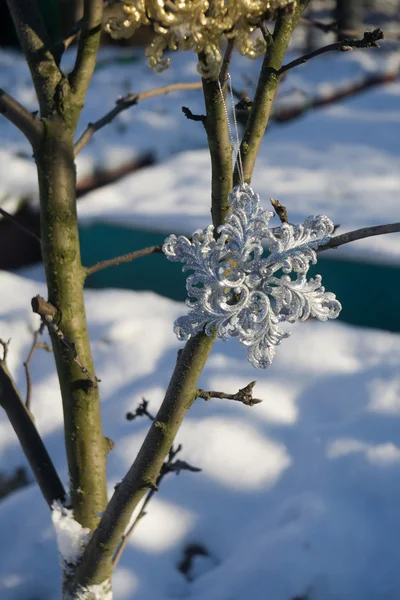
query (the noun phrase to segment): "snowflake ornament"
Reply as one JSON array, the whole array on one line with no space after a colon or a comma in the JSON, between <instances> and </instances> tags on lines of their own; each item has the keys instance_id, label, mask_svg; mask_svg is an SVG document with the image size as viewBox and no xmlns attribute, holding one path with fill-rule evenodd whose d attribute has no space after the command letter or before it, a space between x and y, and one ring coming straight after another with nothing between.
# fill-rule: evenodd
<instances>
[{"instance_id":1,"label":"snowflake ornament","mask_svg":"<svg viewBox=\"0 0 400 600\"><path fill-rule=\"evenodd\" d=\"M217 230L219 237L215 239L213 225L195 232L191 240L183 236L170 235L164 242L163 251L169 260L184 263L182 271L194 271L187 277L186 286L189 298L185 301L189 308L188 315L179 317L174 323L174 330L179 340L186 340L204 329L206 334L210 336L215 332L218 338L226 340L230 337L235 337L248 348L248 359L254 367L265 368L271 364L278 344L291 334L281 328L281 323L300 321L313 317L322 321L337 318L342 308L334 293L324 291L320 275L310 279L306 278L310 262L316 264L316 248L328 242L334 229L332 221L326 216L308 217L302 226L285 223L273 230L267 226L274 213L264 210L260 205L259 197L248 184L241 184L235 188L228 198L233 211ZM264 257L263 241L270 253Z\"/></svg>"}]
</instances>

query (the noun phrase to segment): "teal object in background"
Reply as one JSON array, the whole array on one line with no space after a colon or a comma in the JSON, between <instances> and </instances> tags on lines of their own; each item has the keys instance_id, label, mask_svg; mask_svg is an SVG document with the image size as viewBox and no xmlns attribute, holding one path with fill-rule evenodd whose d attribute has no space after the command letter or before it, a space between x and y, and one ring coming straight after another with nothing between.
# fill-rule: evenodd
<instances>
[{"instance_id":1,"label":"teal object in background","mask_svg":"<svg viewBox=\"0 0 400 600\"><path fill-rule=\"evenodd\" d=\"M400 271L398 267L374 263L360 262L335 258L335 250L319 255L318 264L310 268L310 277L320 272L326 289L335 293L343 307L339 319L351 324L400 332ZM177 301L184 301L186 297L185 276L182 272L180 263L170 263L161 253L140 258L132 262L100 271L87 278L87 287L104 288L109 287L139 290L149 290ZM167 234L132 229L114 225L98 224L80 228L83 264L87 265L149 246L162 244Z\"/></svg>"}]
</instances>

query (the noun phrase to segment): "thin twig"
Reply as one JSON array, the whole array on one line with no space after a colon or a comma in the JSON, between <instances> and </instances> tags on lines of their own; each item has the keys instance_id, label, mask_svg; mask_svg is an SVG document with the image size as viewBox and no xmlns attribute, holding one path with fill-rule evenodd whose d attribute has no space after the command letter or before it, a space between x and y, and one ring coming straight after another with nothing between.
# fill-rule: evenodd
<instances>
[{"instance_id":1,"label":"thin twig","mask_svg":"<svg viewBox=\"0 0 400 600\"><path fill-rule=\"evenodd\" d=\"M339 29L337 22L325 23L315 20L310 19L305 17L301 17L300 22L306 25L312 26L326 33L330 33L330 32L347 36L353 36L355 37L364 35L364 30L352 29ZM385 32L385 39L400 40L400 34L393 32ZM367 25L366 23L365 28L371 30L375 29L375 25Z\"/></svg>"},{"instance_id":2,"label":"thin twig","mask_svg":"<svg viewBox=\"0 0 400 600\"><path fill-rule=\"evenodd\" d=\"M0 113L2 114L20 130L34 147L39 143L43 135L43 126L40 120L19 103L16 99L12 97L2 89L0 89Z\"/></svg>"},{"instance_id":3,"label":"thin twig","mask_svg":"<svg viewBox=\"0 0 400 600\"><path fill-rule=\"evenodd\" d=\"M102 261L99 262L86 269L86 275L89 276L101 270L105 269L135 260L138 258L152 254L158 253L162 253L162 245L157 246L152 246L113 258Z\"/></svg>"},{"instance_id":4,"label":"thin twig","mask_svg":"<svg viewBox=\"0 0 400 600\"><path fill-rule=\"evenodd\" d=\"M339 235L331 238L328 243L318 248L318 252L319 252L331 249L335 249L342 245L359 240L375 236L393 233L400 232L400 221L395 223L372 226L363 228Z\"/></svg>"},{"instance_id":5,"label":"thin twig","mask_svg":"<svg viewBox=\"0 0 400 600\"><path fill-rule=\"evenodd\" d=\"M25 406L32 416L31 409L32 384L32 380L30 372L30 365L34 354L37 349L44 349L49 352L53 351L47 343L42 343L38 341L40 336L43 332L44 324L43 320L40 326L34 333L33 336L33 341L27 358L25 362L23 363L25 371L27 384L27 389Z\"/></svg>"},{"instance_id":6,"label":"thin twig","mask_svg":"<svg viewBox=\"0 0 400 600\"><path fill-rule=\"evenodd\" d=\"M283 66L278 70L277 75L281 76L284 73L291 69L300 65L317 56L335 50L347 52L353 48L360 48L379 47L378 41L383 39L383 32L378 28L371 32L365 32L363 38L358 40L342 40L328 45L306 54L298 58Z\"/></svg>"},{"instance_id":7,"label":"thin twig","mask_svg":"<svg viewBox=\"0 0 400 600\"><path fill-rule=\"evenodd\" d=\"M41 242L40 238L34 232L23 225L17 221L17 219L12 215L0 207L0 215L1 215L8 220L25 233L32 237L40 244Z\"/></svg>"},{"instance_id":8,"label":"thin twig","mask_svg":"<svg viewBox=\"0 0 400 600\"><path fill-rule=\"evenodd\" d=\"M94 123L89 123L87 128L75 144L74 152L75 156L85 147L92 137L97 131L113 121L114 118L122 112L137 104L139 102L145 99L167 94L171 92L183 90L194 90L201 89L201 82L193 82L191 83L178 83L172 84L137 94L130 93L118 99L115 107Z\"/></svg>"},{"instance_id":9,"label":"thin twig","mask_svg":"<svg viewBox=\"0 0 400 600\"><path fill-rule=\"evenodd\" d=\"M40 295L38 295L32 299L31 303L33 312L39 314L49 330L49 332L52 332L68 350L72 354L72 359L82 372L92 383L94 387L97 387L97 383L101 381L101 380L87 370L80 360L76 350L75 343L66 336L58 326L56 322L57 313L57 309L49 303L44 300Z\"/></svg>"},{"instance_id":10,"label":"thin twig","mask_svg":"<svg viewBox=\"0 0 400 600\"><path fill-rule=\"evenodd\" d=\"M194 114L188 107L184 106L182 106L181 110L187 119L190 120L197 122L205 122L206 116L201 114Z\"/></svg>"},{"instance_id":11,"label":"thin twig","mask_svg":"<svg viewBox=\"0 0 400 600\"><path fill-rule=\"evenodd\" d=\"M197 389L196 392L197 397L203 399L207 401L212 398L223 399L227 399L237 401L242 403L248 406L253 406L262 402L263 399L253 398L252 392L255 385L257 381L253 381L243 388L239 390L236 394L230 394L222 392L214 391L206 391L201 389Z\"/></svg>"},{"instance_id":12,"label":"thin twig","mask_svg":"<svg viewBox=\"0 0 400 600\"><path fill-rule=\"evenodd\" d=\"M280 123L284 123L302 116L310 110L317 109L332 104L361 93L373 87L393 82L399 79L400 75L400 69L392 72L376 73L369 75L363 80L359 82L352 83L347 87L342 87L330 91L314 98L306 98L303 104L299 105L278 108L272 112L271 118L273 122Z\"/></svg>"}]
</instances>

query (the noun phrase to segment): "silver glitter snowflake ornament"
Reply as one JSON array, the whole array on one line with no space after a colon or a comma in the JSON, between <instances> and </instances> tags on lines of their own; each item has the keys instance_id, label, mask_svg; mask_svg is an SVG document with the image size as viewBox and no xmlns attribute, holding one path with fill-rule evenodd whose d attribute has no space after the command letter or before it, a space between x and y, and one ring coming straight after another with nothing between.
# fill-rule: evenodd
<instances>
[{"instance_id":1,"label":"silver glitter snowflake ornament","mask_svg":"<svg viewBox=\"0 0 400 600\"><path fill-rule=\"evenodd\" d=\"M323 321L336 318L340 314L341 306L334 293L324 291L320 275L307 280L306 276L310 262L316 264L316 248L328 242L334 229L332 221L326 216L308 217L303 225L284 224L271 230L268 225L273 213L264 210L260 205L259 197L248 184L240 184L229 196L232 212L218 229L219 237L215 239L213 225L195 232L191 240L183 236L170 235L164 242L163 251L169 260L184 263L183 271L192 270L186 281L188 314L175 320L174 330L179 340L186 340L204 329L207 336L214 333L224 341L233 336L248 347L248 358L254 367L265 368L271 364L275 353L275 346L291 334L281 328L280 323L300 321L313 317ZM270 254L264 257L263 241Z\"/></svg>"}]
</instances>

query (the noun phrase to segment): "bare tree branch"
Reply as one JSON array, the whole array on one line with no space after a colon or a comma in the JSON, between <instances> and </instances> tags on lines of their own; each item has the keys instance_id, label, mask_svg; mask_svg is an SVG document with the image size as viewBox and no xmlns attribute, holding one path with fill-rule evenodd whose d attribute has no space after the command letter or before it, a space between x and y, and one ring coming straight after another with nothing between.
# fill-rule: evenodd
<instances>
[{"instance_id":1,"label":"bare tree branch","mask_svg":"<svg viewBox=\"0 0 400 600\"><path fill-rule=\"evenodd\" d=\"M272 113L271 118L273 122L282 123L295 119L303 115L312 109L319 108L338 102L344 99L363 92L371 88L398 80L400 76L400 69L392 72L376 73L366 76L364 80L357 82L350 82L348 86L326 91L320 96L313 98L305 98L304 104L285 107L277 107Z\"/></svg>"},{"instance_id":2,"label":"bare tree branch","mask_svg":"<svg viewBox=\"0 0 400 600\"><path fill-rule=\"evenodd\" d=\"M104 0L84 0L84 10L82 22L82 27L79 42L75 66L69 77L71 88L79 104L83 106L85 96L96 64L97 52L100 41Z\"/></svg>"},{"instance_id":3,"label":"bare tree branch","mask_svg":"<svg viewBox=\"0 0 400 600\"><path fill-rule=\"evenodd\" d=\"M330 239L328 243L318 248L318 252L320 252L331 249L335 249L342 245L359 240L380 235L392 233L400 232L400 222L395 223L366 227L336 236Z\"/></svg>"},{"instance_id":4,"label":"bare tree branch","mask_svg":"<svg viewBox=\"0 0 400 600\"><path fill-rule=\"evenodd\" d=\"M248 117L240 149L242 159L245 182L250 183L257 155L270 117L275 96L279 81L279 77L277 74L282 66L283 59L293 32L303 11L308 4L308 0L299 0L296 4L293 14L279 17L276 22L272 38L269 42L258 81L255 96ZM234 185L240 184L240 175L237 167L234 174Z\"/></svg>"},{"instance_id":5,"label":"bare tree branch","mask_svg":"<svg viewBox=\"0 0 400 600\"><path fill-rule=\"evenodd\" d=\"M4 409L15 432L43 495L49 506L56 500L64 501L66 497L65 491L49 455L28 411L24 404L6 364L6 360L8 348L8 343L0 339L0 344L3 348L3 357L0 361L0 406Z\"/></svg>"},{"instance_id":6,"label":"bare tree branch","mask_svg":"<svg viewBox=\"0 0 400 600\"><path fill-rule=\"evenodd\" d=\"M312 58L331 51L336 50L345 52L355 48L360 48L379 47L378 41L383 39L383 32L378 28L371 32L365 32L363 38L359 40L343 40L330 44L300 57L283 66L277 71L277 75L280 76L289 70L305 63Z\"/></svg>"},{"instance_id":7,"label":"bare tree branch","mask_svg":"<svg viewBox=\"0 0 400 600\"><path fill-rule=\"evenodd\" d=\"M243 388L234 394L230 394L222 392L214 391L206 391L201 389L197 389L197 397L203 399L207 401L213 398L222 399L227 399L240 402L248 406L253 406L262 402L263 399L253 398L252 392L255 385L257 381L253 381Z\"/></svg>"},{"instance_id":8,"label":"bare tree branch","mask_svg":"<svg viewBox=\"0 0 400 600\"><path fill-rule=\"evenodd\" d=\"M194 82L192 83L178 83L172 84L137 94L131 93L117 99L115 107L94 123L89 123L87 128L80 137L75 144L74 150L75 156L85 147L95 133L102 128L112 122L114 118L124 111L137 104L142 100L149 98L167 94L171 92L183 90L194 90L201 89L201 82Z\"/></svg>"},{"instance_id":9,"label":"bare tree branch","mask_svg":"<svg viewBox=\"0 0 400 600\"><path fill-rule=\"evenodd\" d=\"M365 33L363 30L347 29L339 29L337 22L325 23L307 18L302 16L299 21L303 24L312 26L326 33L338 33L346 36L357 37L361 36ZM385 39L400 40L400 34L393 32L385 32ZM365 25L365 29L371 30L375 29L375 25Z\"/></svg>"},{"instance_id":10,"label":"bare tree branch","mask_svg":"<svg viewBox=\"0 0 400 600\"><path fill-rule=\"evenodd\" d=\"M5 92L4 90L0 89L0 112L22 132L29 141L33 147L37 146L43 135L43 126L40 120L38 119L15 99Z\"/></svg>"},{"instance_id":11,"label":"bare tree branch","mask_svg":"<svg viewBox=\"0 0 400 600\"><path fill-rule=\"evenodd\" d=\"M156 253L162 253L162 246L161 245L157 246L152 246L123 255L110 259L105 260L95 264L92 266L87 268L86 272L87 276L89 276L101 270L115 266L135 260L138 258Z\"/></svg>"}]
</instances>

